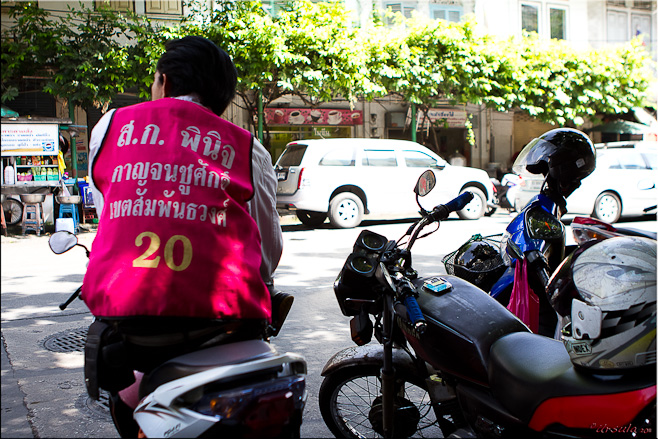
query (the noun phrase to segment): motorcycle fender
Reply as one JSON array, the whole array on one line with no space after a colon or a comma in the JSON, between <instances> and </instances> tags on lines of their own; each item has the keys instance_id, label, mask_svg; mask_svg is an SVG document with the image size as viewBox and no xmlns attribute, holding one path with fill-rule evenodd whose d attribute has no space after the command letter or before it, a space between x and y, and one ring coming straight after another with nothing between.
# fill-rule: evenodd
<instances>
[{"instance_id":1,"label":"motorcycle fender","mask_svg":"<svg viewBox=\"0 0 658 439\"><path fill-rule=\"evenodd\" d=\"M381 366L383 362L383 346L379 344L367 344L369 345L350 347L338 352L331 357L325 365L321 373L322 377L348 367L358 365L377 365ZM414 363L408 353L401 349L393 349L393 363L398 370L405 369L412 373L416 371Z\"/></svg>"}]
</instances>

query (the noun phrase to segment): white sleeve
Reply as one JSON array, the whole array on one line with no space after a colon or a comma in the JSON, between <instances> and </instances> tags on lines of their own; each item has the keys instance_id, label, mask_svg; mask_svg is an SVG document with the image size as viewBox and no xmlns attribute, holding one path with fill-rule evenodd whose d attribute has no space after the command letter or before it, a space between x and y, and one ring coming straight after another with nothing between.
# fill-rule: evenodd
<instances>
[{"instance_id":1,"label":"white sleeve","mask_svg":"<svg viewBox=\"0 0 658 439\"><path fill-rule=\"evenodd\" d=\"M252 154L252 163L254 191L254 196L248 203L249 212L256 222L261 236L262 261L261 266L261 276L265 282L271 281L272 276L278 265L282 254L283 244L283 238L278 213L276 209L276 195L277 181L270 154L258 140L254 138Z\"/></svg>"},{"instance_id":2,"label":"white sleeve","mask_svg":"<svg viewBox=\"0 0 658 439\"><path fill-rule=\"evenodd\" d=\"M88 171L89 181L89 186L92 193L94 204L98 217L100 218L103 208L104 202L104 198L101 192L97 188L94 183L92 169L95 159L100 149L103 140L109 127L112 116L115 110L114 109L104 114L92 130L89 143Z\"/></svg>"}]
</instances>

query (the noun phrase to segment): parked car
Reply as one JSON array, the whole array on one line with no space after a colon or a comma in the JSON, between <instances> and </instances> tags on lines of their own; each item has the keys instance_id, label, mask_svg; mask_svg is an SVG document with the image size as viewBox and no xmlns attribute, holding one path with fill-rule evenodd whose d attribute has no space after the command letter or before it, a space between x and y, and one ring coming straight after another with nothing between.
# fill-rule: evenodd
<instances>
[{"instance_id":1,"label":"parked car","mask_svg":"<svg viewBox=\"0 0 658 439\"><path fill-rule=\"evenodd\" d=\"M567 198L567 212L573 214L589 215L609 223L614 223L622 216L637 216L654 212L658 199L658 190L656 186L658 163L658 142L616 142L604 144L596 144L596 167L592 174L583 180L580 187ZM516 200L516 206L522 208L540 191L543 180L542 176L523 174Z\"/></svg>"},{"instance_id":2,"label":"parked car","mask_svg":"<svg viewBox=\"0 0 658 439\"><path fill-rule=\"evenodd\" d=\"M452 166L429 149L414 142L389 139L338 138L334 139L300 140L288 144L274 167L278 175L277 208L294 211L303 224L314 227L323 223L327 217L334 227L349 228L359 225L363 219L398 219L418 216L418 207L411 192L419 176L427 169L434 169L437 179L436 189L422 203L428 207L447 202L467 189L475 194L473 201L457 215L463 219L478 219L485 213L488 204L493 204L493 185L485 171L468 167Z\"/></svg>"}]
</instances>

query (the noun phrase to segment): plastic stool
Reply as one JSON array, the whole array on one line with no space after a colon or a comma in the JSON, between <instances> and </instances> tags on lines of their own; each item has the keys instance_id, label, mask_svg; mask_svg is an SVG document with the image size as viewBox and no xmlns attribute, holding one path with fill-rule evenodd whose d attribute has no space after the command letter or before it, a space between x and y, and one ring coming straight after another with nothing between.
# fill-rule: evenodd
<instances>
[{"instance_id":1,"label":"plastic stool","mask_svg":"<svg viewBox=\"0 0 658 439\"><path fill-rule=\"evenodd\" d=\"M73 219L74 225L74 230L76 235L79 231L79 218L77 206L76 204L61 204L59 208L59 218L65 218L69 217Z\"/></svg>"},{"instance_id":2,"label":"plastic stool","mask_svg":"<svg viewBox=\"0 0 658 439\"><path fill-rule=\"evenodd\" d=\"M22 220L22 235L25 235L27 231L31 230L36 232L37 236L40 236L41 231L43 227L44 222L43 211L42 203L24 203L23 215Z\"/></svg>"}]
</instances>

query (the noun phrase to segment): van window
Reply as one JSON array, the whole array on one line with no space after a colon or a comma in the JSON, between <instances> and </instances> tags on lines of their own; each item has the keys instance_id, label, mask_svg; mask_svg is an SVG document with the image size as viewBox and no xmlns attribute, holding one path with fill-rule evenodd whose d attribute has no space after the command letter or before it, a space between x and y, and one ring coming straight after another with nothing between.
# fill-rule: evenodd
<instances>
[{"instance_id":1,"label":"van window","mask_svg":"<svg viewBox=\"0 0 658 439\"><path fill-rule=\"evenodd\" d=\"M621 165L623 169L648 169L645 162L640 154L632 152L621 154L620 153L618 158Z\"/></svg>"},{"instance_id":2,"label":"van window","mask_svg":"<svg viewBox=\"0 0 658 439\"><path fill-rule=\"evenodd\" d=\"M285 151L281 156L278 161L278 165L283 167L296 166L300 165L305 152L308 145L297 144L293 144L286 147Z\"/></svg>"},{"instance_id":3,"label":"van window","mask_svg":"<svg viewBox=\"0 0 658 439\"><path fill-rule=\"evenodd\" d=\"M355 166L354 149L352 148L339 148L331 151L324 156L321 160L319 164L322 166Z\"/></svg>"},{"instance_id":4,"label":"van window","mask_svg":"<svg viewBox=\"0 0 658 439\"><path fill-rule=\"evenodd\" d=\"M429 155L422 152L410 150L405 150L407 151L403 151L404 160L407 167L423 167L421 168L437 167L437 160Z\"/></svg>"},{"instance_id":5,"label":"van window","mask_svg":"<svg viewBox=\"0 0 658 439\"><path fill-rule=\"evenodd\" d=\"M362 161L362 166L372 166L393 167L397 166L397 161L394 150L364 150L364 155Z\"/></svg>"}]
</instances>

